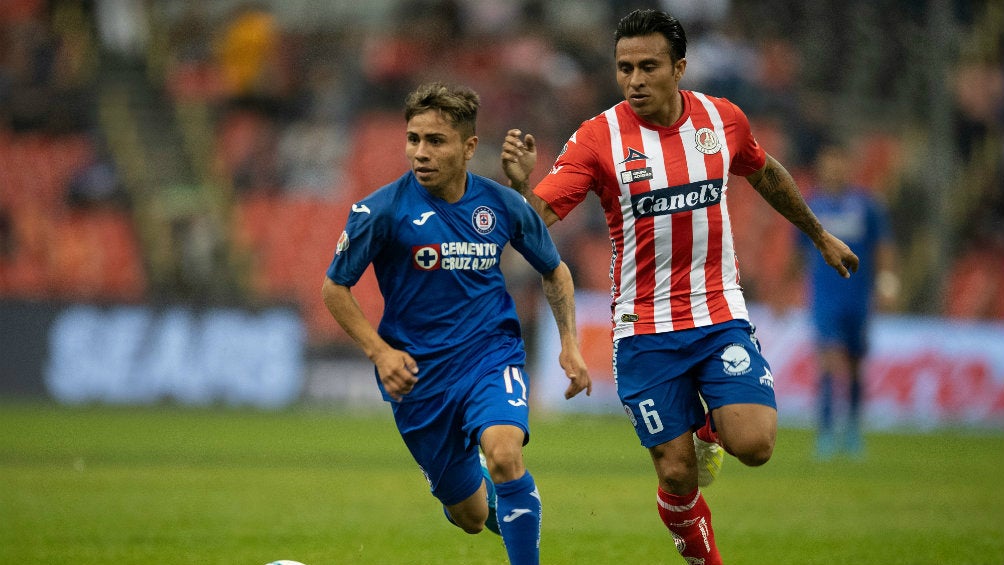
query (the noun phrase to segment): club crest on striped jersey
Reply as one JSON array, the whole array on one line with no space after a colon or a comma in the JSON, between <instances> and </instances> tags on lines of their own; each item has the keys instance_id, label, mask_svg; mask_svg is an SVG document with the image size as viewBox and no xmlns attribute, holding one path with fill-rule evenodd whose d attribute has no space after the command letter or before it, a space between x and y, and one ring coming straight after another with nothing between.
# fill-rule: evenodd
<instances>
[{"instance_id":1,"label":"club crest on striped jersey","mask_svg":"<svg viewBox=\"0 0 1004 565\"><path fill-rule=\"evenodd\" d=\"M480 206L474 210L472 217L472 222L473 226L477 232L484 235L493 231L496 225L496 216L492 209L486 206Z\"/></svg>"},{"instance_id":2,"label":"club crest on striped jersey","mask_svg":"<svg viewBox=\"0 0 1004 565\"><path fill-rule=\"evenodd\" d=\"M627 157L623 160L617 164L623 164L629 162L641 160L647 160L650 158L643 153L633 148L629 147Z\"/></svg>"},{"instance_id":3,"label":"club crest on striped jersey","mask_svg":"<svg viewBox=\"0 0 1004 565\"><path fill-rule=\"evenodd\" d=\"M720 152L722 147L721 142L717 134L712 129L704 127L697 130L695 134L695 145L699 152L709 155Z\"/></svg>"}]
</instances>

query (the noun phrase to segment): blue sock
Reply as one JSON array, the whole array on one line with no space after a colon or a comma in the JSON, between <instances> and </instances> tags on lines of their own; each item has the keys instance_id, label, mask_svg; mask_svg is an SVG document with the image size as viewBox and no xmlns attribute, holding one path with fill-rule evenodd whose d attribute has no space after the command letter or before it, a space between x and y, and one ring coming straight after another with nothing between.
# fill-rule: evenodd
<instances>
[{"instance_id":1,"label":"blue sock","mask_svg":"<svg viewBox=\"0 0 1004 565\"><path fill-rule=\"evenodd\" d=\"M527 471L521 478L494 485L497 498L497 515L502 537L511 565L539 565L539 550L541 519L541 501L533 477Z\"/></svg>"},{"instance_id":2,"label":"blue sock","mask_svg":"<svg viewBox=\"0 0 1004 565\"><path fill-rule=\"evenodd\" d=\"M818 390L818 401L819 405L818 412L818 428L820 432L825 433L831 432L833 427L833 402L834 404L833 378L829 373L823 373L820 378Z\"/></svg>"}]
</instances>

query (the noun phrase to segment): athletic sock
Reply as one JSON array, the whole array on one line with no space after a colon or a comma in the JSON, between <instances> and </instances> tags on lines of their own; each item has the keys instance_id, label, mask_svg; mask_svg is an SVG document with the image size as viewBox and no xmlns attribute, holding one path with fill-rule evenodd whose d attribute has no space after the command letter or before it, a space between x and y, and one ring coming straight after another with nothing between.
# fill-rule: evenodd
<instances>
[{"instance_id":1,"label":"athletic sock","mask_svg":"<svg viewBox=\"0 0 1004 565\"><path fill-rule=\"evenodd\" d=\"M527 471L521 478L511 481L494 484L497 497L497 515L499 528L511 565L538 565L541 521L541 501L533 477Z\"/></svg>"},{"instance_id":2,"label":"athletic sock","mask_svg":"<svg viewBox=\"0 0 1004 565\"><path fill-rule=\"evenodd\" d=\"M832 375L828 373L823 373L820 377L818 393L818 430L822 433L830 433L833 427L834 413L834 379Z\"/></svg>"},{"instance_id":3,"label":"athletic sock","mask_svg":"<svg viewBox=\"0 0 1004 565\"><path fill-rule=\"evenodd\" d=\"M701 563L705 565L721 565L722 561L715 543L710 510L700 491L696 489L690 494L683 496L674 495L666 492L659 487L657 496L659 516L673 536L678 551L688 562Z\"/></svg>"},{"instance_id":4,"label":"athletic sock","mask_svg":"<svg viewBox=\"0 0 1004 565\"><path fill-rule=\"evenodd\" d=\"M717 433L713 428L713 426L710 413L705 413L706 420L704 425L695 432L695 435L701 440L707 443L713 443L721 445L721 443Z\"/></svg>"}]
</instances>

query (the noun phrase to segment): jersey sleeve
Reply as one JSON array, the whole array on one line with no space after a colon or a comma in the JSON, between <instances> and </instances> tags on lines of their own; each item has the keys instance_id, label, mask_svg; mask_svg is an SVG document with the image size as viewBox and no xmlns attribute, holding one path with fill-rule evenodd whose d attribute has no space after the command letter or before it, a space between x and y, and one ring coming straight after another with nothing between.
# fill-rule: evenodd
<instances>
[{"instance_id":1,"label":"jersey sleeve","mask_svg":"<svg viewBox=\"0 0 1004 565\"><path fill-rule=\"evenodd\" d=\"M732 102L728 102L733 109L734 137L736 143L733 157L730 164L729 172L735 175L745 177L763 168L766 162L766 153L758 143L751 130L748 118L741 109Z\"/></svg>"},{"instance_id":2,"label":"jersey sleeve","mask_svg":"<svg viewBox=\"0 0 1004 565\"><path fill-rule=\"evenodd\" d=\"M366 269L380 251L386 240L385 234L387 222L381 206L368 199L352 204L344 230L339 238L334 257L327 270L327 275L334 283L349 287L354 286L361 277Z\"/></svg>"},{"instance_id":3,"label":"jersey sleeve","mask_svg":"<svg viewBox=\"0 0 1004 565\"><path fill-rule=\"evenodd\" d=\"M513 225L513 233L509 243L517 250L538 273L545 274L554 270L560 264L561 258L551 237L546 225L536 211L522 198L518 197L516 202L509 206L509 211Z\"/></svg>"},{"instance_id":4,"label":"jersey sleeve","mask_svg":"<svg viewBox=\"0 0 1004 565\"><path fill-rule=\"evenodd\" d=\"M593 137L589 130L589 122L585 122L565 144L549 174L535 187L534 193L546 202L560 219L564 219L571 210L584 200L594 185L598 164L595 151L589 146Z\"/></svg>"}]
</instances>

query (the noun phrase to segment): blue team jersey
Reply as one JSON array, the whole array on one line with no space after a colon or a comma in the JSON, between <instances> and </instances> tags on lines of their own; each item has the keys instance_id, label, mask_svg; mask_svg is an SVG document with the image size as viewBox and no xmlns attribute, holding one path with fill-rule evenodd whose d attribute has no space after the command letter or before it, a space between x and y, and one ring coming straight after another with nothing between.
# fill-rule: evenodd
<instances>
[{"instance_id":1,"label":"blue team jersey","mask_svg":"<svg viewBox=\"0 0 1004 565\"><path fill-rule=\"evenodd\" d=\"M465 195L457 202L451 204L429 194L409 172L353 205L327 275L334 283L352 287L372 262L385 307L377 332L392 346L407 352L419 363L418 383L404 401L428 398L464 378L483 356L492 354L502 342L518 341L522 350L521 332L514 302L508 293L500 264L503 249L509 243L540 273L550 272L560 264L560 257L543 221L519 193L488 179L468 172Z\"/></svg>"},{"instance_id":2,"label":"blue team jersey","mask_svg":"<svg viewBox=\"0 0 1004 565\"><path fill-rule=\"evenodd\" d=\"M809 303L815 310L828 309L840 311L855 310L864 314L870 305L875 276L875 256L879 244L890 237L888 221L883 208L864 188L852 187L839 196L820 191L808 198L807 202L824 228L845 242L860 259L859 270L846 280L826 263L807 237L802 237L803 245L807 247L808 271L810 286Z\"/></svg>"}]
</instances>

